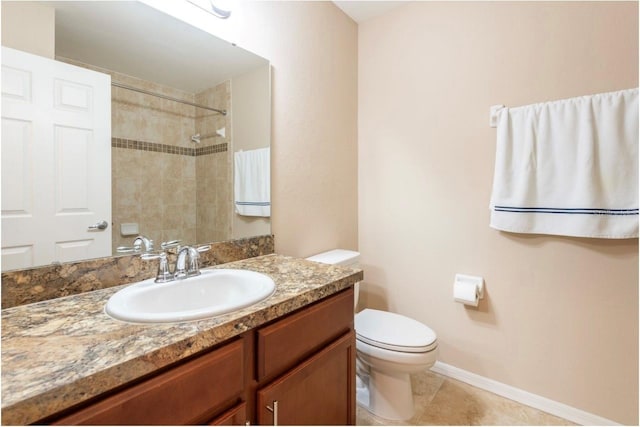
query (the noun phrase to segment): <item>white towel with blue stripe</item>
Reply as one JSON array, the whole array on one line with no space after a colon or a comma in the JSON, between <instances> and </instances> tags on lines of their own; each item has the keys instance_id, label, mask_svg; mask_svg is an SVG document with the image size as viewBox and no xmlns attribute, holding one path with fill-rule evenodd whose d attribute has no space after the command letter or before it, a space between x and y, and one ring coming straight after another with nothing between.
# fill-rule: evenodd
<instances>
[{"instance_id":1,"label":"white towel with blue stripe","mask_svg":"<svg viewBox=\"0 0 640 427\"><path fill-rule=\"evenodd\" d=\"M235 211L240 215L247 216L270 217L270 148L264 148L247 151L241 151L234 153L234 179Z\"/></svg>"},{"instance_id":2,"label":"white towel with blue stripe","mask_svg":"<svg viewBox=\"0 0 640 427\"><path fill-rule=\"evenodd\" d=\"M530 233L599 238L638 238L638 88L513 108L503 108L498 113L496 159L491 202L491 228L518 233Z\"/></svg>"}]
</instances>

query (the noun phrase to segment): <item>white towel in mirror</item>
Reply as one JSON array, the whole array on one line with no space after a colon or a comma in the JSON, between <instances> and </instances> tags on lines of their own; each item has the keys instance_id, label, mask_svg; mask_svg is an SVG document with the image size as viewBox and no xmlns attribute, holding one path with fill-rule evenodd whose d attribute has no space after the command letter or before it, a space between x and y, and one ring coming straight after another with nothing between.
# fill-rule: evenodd
<instances>
[{"instance_id":1,"label":"white towel in mirror","mask_svg":"<svg viewBox=\"0 0 640 427\"><path fill-rule=\"evenodd\" d=\"M270 217L270 148L264 148L247 151L241 151L234 153L234 179L235 211L240 215L247 216Z\"/></svg>"}]
</instances>

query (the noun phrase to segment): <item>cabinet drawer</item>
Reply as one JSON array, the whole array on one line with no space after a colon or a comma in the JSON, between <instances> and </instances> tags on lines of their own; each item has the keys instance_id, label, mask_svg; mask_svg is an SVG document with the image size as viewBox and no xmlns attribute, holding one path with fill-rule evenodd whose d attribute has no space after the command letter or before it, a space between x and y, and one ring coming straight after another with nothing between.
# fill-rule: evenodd
<instances>
[{"instance_id":1,"label":"cabinet drawer","mask_svg":"<svg viewBox=\"0 0 640 427\"><path fill-rule=\"evenodd\" d=\"M258 381L283 372L345 333L352 329L354 320L353 287L349 289L287 317L269 326L259 329L257 333L258 339L257 371Z\"/></svg>"},{"instance_id":2,"label":"cabinet drawer","mask_svg":"<svg viewBox=\"0 0 640 427\"><path fill-rule=\"evenodd\" d=\"M244 384L243 375L243 341L237 341L152 378L58 420L54 424L68 425L89 424L114 425L167 424L171 425L186 424L200 420L206 415L211 417L216 409L223 409L223 405L228 405L242 393Z\"/></svg>"}]
</instances>

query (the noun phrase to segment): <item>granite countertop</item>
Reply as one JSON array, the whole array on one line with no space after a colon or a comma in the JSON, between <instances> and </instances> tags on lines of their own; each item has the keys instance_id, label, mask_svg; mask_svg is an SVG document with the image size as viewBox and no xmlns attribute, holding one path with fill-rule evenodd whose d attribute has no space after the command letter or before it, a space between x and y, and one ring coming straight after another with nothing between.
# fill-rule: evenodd
<instances>
[{"instance_id":1,"label":"granite countertop","mask_svg":"<svg viewBox=\"0 0 640 427\"><path fill-rule=\"evenodd\" d=\"M351 286L364 277L361 270L322 264L280 255L272 254L221 265L213 268L233 268L251 270L269 275L277 285L272 296L261 302L235 312L200 321L159 324L134 324L114 320L105 314L103 308L109 297L126 285L79 294L2 310L2 423L11 425L32 423L116 387L127 383L293 311Z\"/></svg>"}]
</instances>

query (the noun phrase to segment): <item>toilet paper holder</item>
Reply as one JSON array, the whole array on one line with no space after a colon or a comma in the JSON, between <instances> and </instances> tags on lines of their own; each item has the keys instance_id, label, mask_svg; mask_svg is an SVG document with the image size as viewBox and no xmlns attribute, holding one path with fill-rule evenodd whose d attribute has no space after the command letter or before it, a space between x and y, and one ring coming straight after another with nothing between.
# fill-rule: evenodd
<instances>
[{"instance_id":1,"label":"toilet paper holder","mask_svg":"<svg viewBox=\"0 0 640 427\"><path fill-rule=\"evenodd\" d=\"M479 300L484 298L484 281L482 277L462 274L456 274L454 284L454 300L463 304L477 306ZM473 294L468 293L472 289L474 290Z\"/></svg>"}]
</instances>

